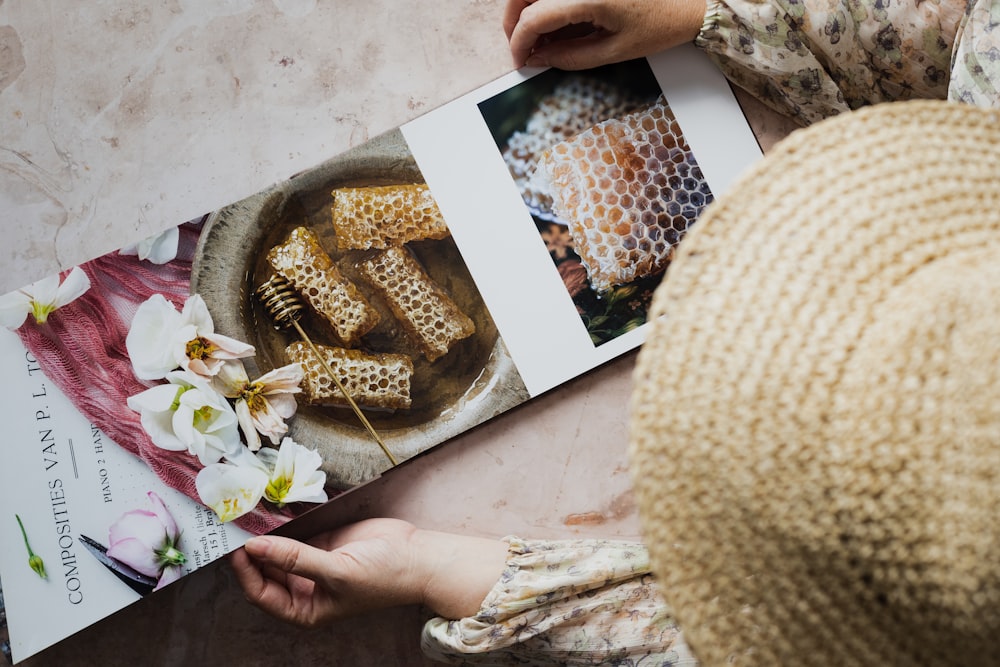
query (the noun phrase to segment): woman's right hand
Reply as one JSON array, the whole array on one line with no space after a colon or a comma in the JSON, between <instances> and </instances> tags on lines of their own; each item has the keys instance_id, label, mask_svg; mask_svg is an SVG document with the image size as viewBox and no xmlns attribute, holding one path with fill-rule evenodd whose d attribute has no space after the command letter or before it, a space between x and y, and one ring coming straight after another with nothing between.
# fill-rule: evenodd
<instances>
[{"instance_id":1,"label":"woman's right hand","mask_svg":"<svg viewBox=\"0 0 1000 667\"><path fill-rule=\"evenodd\" d=\"M571 70L585 69L644 56L693 40L702 26L706 6L704 0L507 0L504 18L504 25L515 66L549 66Z\"/></svg>"},{"instance_id":2,"label":"woman's right hand","mask_svg":"<svg viewBox=\"0 0 1000 667\"><path fill-rule=\"evenodd\" d=\"M453 619L473 615L502 572L506 562L507 546L503 541L418 529L408 522L392 519L370 519L318 534L307 542L274 536L254 537L230 556L230 562L248 601L280 619L306 627L314 627L357 614L398 605L425 604L439 615Z\"/></svg>"}]
</instances>

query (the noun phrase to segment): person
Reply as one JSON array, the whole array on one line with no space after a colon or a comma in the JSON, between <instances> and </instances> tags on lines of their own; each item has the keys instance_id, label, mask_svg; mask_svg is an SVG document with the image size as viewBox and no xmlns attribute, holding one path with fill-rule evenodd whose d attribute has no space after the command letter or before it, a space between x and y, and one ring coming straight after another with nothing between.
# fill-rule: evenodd
<instances>
[{"instance_id":1,"label":"person","mask_svg":"<svg viewBox=\"0 0 1000 667\"><path fill-rule=\"evenodd\" d=\"M684 242L654 301L656 318L639 358L632 412L632 467L646 545L606 541L490 540L425 531L399 520L375 519L320 534L307 544L266 535L252 539L230 559L248 600L280 618L308 626L395 604L423 603L437 615L423 628L423 651L434 658L461 663L504 664L506 660L551 664L985 664L996 655L1000 594L990 547L1000 535L994 514L1000 433L996 254L1000 228L1000 124L995 114L963 104L882 104L792 133L705 213ZM882 2L845 4L842 11L898 26L907 21L954 66L932 90L903 85L922 57L910 39L901 65L879 70L870 54L823 50L807 33L808 13L798 2L733 9L737 1L709 6L696 42L727 59L722 71L774 75L761 98L806 124L879 101L925 96L995 105L997 61L988 57L997 10L972 2L965 17L943 20L944 3L889 12ZM515 60L581 68L664 47L650 13L628 12L626 4L509 0L505 23ZM816 88L793 83L795 64L775 53L802 44L827 78ZM852 64L869 72L868 98L840 89ZM775 15L796 28L766 49L757 49ZM840 39L855 48L874 28L859 22ZM914 26L933 14L932 27L922 32ZM785 67L774 73L761 50ZM691 39L692 30L681 30L669 39ZM670 341L670 374L662 373Z\"/></svg>"},{"instance_id":2,"label":"person","mask_svg":"<svg viewBox=\"0 0 1000 667\"><path fill-rule=\"evenodd\" d=\"M583 69L642 56L693 40L732 82L775 110L805 125L844 111L879 102L913 99L951 99L984 106L998 106L1000 91L1000 6L988 0L508 0L503 21L515 65L549 65L565 69Z\"/></svg>"}]
</instances>

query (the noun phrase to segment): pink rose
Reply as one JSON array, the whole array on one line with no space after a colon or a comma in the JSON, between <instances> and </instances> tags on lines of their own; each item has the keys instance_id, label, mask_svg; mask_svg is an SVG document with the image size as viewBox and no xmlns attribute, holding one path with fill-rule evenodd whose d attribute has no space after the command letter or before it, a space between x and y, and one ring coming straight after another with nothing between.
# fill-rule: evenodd
<instances>
[{"instance_id":1,"label":"pink rose","mask_svg":"<svg viewBox=\"0 0 1000 667\"><path fill-rule=\"evenodd\" d=\"M144 575L159 579L157 589L178 578L181 573L180 566L186 562L186 556L176 548L181 534L177 524L158 495L153 492L147 492L153 510L134 510L124 513L109 529L109 547L106 554L131 567Z\"/></svg>"}]
</instances>

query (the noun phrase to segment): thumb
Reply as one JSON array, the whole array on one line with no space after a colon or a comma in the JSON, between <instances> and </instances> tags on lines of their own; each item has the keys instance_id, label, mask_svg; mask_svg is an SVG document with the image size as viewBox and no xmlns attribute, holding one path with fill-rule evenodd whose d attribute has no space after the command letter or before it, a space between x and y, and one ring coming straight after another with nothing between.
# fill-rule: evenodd
<instances>
[{"instance_id":1,"label":"thumb","mask_svg":"<svg viewBox=\"0 0 1000 667\"><path fill-rule=\"evenodd\" d=\"M249 539L244 546L247 553L262 566L268 566L284 572L304 577L315 581L327 578L330 570L330 552L323 550L293 539L275 536L257 536Z\"/></svg>"},{"instance_id":2,"label":"thumb","mask_svg":"<svg viewBox=\"0 0 1000 667\"><path fill-rule=\"evenodd\" d=\"M536 48L526 61L529 66L549 66L564 70L582 70L625 59L619 52L621 40L614 35L606 35L598 37L589 37L565 41L553 42Z\"/></svg>"}]
</instances>

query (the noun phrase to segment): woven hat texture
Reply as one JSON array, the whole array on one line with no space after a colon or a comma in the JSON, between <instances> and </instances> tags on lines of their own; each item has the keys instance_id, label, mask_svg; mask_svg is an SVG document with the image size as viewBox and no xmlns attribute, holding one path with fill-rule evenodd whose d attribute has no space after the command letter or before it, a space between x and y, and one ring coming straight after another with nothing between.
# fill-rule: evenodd
<instances>
[{"instance_id":1,"label":"woven hat texture","mask_svg":"<svg viewBox=\"0 0 1000 667\"><path fill-rule=\"evenodd\" d=\"M660 586L696 656L705 665L982 665L1000 660L1000 113L957 104L924 101L886 104L836 117L791 134L706 211L684 243L653 301L654 324L637 362L632 408L631 465L643 526Z\"/></svg>"}]
</instances>

